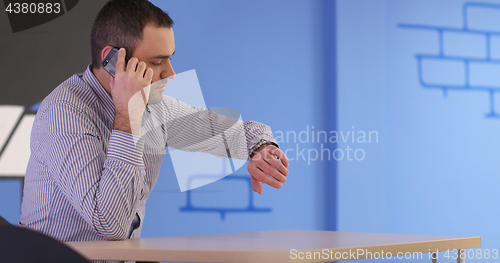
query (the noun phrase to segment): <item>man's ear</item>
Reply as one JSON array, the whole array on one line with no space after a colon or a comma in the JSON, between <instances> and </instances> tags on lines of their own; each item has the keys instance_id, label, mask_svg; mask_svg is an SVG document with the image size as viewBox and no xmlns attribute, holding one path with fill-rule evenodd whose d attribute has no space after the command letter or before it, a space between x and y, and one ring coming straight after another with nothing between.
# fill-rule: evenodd
<instances>
[{"instance_id":1,"label":"man's ear","mask_svg":"<svg viewBox=\"0 0 500 263\"><path fill-rule=\"evenodd\" d=\"M107 46L103 48L101 52L101 63L104 59L108 54L114 47L112 46Z\"/></svg>"}]
</instances>

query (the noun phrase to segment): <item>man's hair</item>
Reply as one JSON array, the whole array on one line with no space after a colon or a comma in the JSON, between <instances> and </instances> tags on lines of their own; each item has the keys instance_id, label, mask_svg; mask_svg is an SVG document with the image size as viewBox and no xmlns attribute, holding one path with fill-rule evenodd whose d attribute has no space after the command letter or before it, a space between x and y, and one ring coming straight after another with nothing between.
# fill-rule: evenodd
<instances>
[{"instance_id":1,"label":"man's hair","mask_svg":"<svg viewBox=\"0 0 500 263\"><path fill-rule=\"evenodd\" d=\"M126 49L128 57L132 57L134 51L143 36L143 29L148 25L159 27L166 27L171 28L173 25L173 20L162 10L146 0L111 0L104 5L95 18L91 33L91 44L92 62L93 68L97 69L101 67L101 52L103 48L107 46L122 47Z\"/></svg>"}]
</instances>

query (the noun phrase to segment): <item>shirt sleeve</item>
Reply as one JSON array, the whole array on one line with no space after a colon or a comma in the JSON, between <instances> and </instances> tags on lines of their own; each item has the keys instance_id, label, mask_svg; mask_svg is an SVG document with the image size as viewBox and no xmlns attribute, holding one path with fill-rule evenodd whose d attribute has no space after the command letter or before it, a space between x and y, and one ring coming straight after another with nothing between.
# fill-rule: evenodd
<instances>
[{"instance_id":1,"label":"shirt sleeve","mask_svg":"<svg viewBox=\"0 0 500 263\"><path fill-rule=\"evenodd\" d=\"M192 107L182 102L175 98L164 96L163 105L159 105L152 107L151 120L147 121L145 127L147 127L143 137L146 142L160 141L149 137L154 134L162 134L155 131L154 127L158 127L158 123L162 123L162 128L167 134L165 139L167 146L186 151L193 152L202 152L225 158L234 158L244 160L249 160L249 154L248 149L262 139L264 139L275 142L272 132L269 126L253 121L242 122L239 118L239 112L234 116L236 114L221 114L214 111L205 109L201 107ZM154 121L159 119L163 121ZM158 138L158 135L152 136Z\"/></svg>"},{"instance_id":2,"label":"shirt sleeve","mask_svg":"<svg viewBox=\"0 0 500 263\"><path fill-rule=\"evenodd\" d=\"M138 200L145 170L142 154L143 146L143 141L139 138L124 132L113 130L109 139L108 147L95 128L92 118L80 110L65 102L57 102L50 106L41 118L48 130L41 139L42 141L41 147L45 147L46 156L41 156L50 172L53 180L76 211L89 224L104 238L108 240L122 240L126 238L134 215L134 208Z\"/></svg>"}]
</instances>

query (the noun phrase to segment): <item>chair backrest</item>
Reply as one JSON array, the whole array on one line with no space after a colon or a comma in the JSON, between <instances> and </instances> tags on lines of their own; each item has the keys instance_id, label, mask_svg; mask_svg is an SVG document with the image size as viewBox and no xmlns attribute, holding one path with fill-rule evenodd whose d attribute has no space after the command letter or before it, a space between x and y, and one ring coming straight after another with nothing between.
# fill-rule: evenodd
<instances>
[{"instance_id":1,"label":"chair backrest","mask_svg":"<svg viewBox=\"0 0 500 263\"><path fill-rule=\"evenodd\" d=\"M0 226L5 226L3 225L8 226L12 226L9 222L2 217L0 215Z\"/></svg>"},{"instance_id":2,"label":"chair backrest","mask_svg":"<svg viewBox=\"0 0 500 263\"><path fill-rule=\"evenodd\" d=\"M8 224L0 224L0 262L9 262L26 263L30 262L59 263L64 263L68 262L77 263L89 263L89 261L66 245L48 236L22 227L18 227L7 223Z\"/></svg>"}]
</instances>

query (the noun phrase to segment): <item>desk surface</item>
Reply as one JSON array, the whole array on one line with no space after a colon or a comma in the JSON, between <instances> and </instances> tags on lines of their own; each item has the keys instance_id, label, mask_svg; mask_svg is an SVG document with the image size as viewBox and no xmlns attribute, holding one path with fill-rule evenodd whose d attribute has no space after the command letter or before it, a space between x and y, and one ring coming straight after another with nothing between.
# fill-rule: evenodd
<instances>
[{"instance_id":1,"label":"desk surface","mask_svg":"<svg viewBox=\"0 0 500 263\"><path fill-rule=\"evenodd\" d=\"M295 262L300 257L306 258L308 254L312 257L316 256L316 260L300 260L300 262L323 262L358 259L366 258L366 252L371 252L374 257L383 251L385 256L391 253L395 258L398 252L405 253L421 252L426 253L445 250L474 248L481 246L480 237L437 236L423 235L390 234L295 230L277 230L269 231L235 233L168 237L131 239L123 241L89 241L69 242L65 243L89 259L94 260L115 260L208 262ZM361 253L362 249L364 255L355 254L356 258L352 258L352 253L357 252ZM423 259L428 259L430 254L422 254ZM346 259L346 252L351 255ZM334 256L345 256L339 259ZM324 254L326 248L328 256Z\"/></svg>"}]
</instances>

